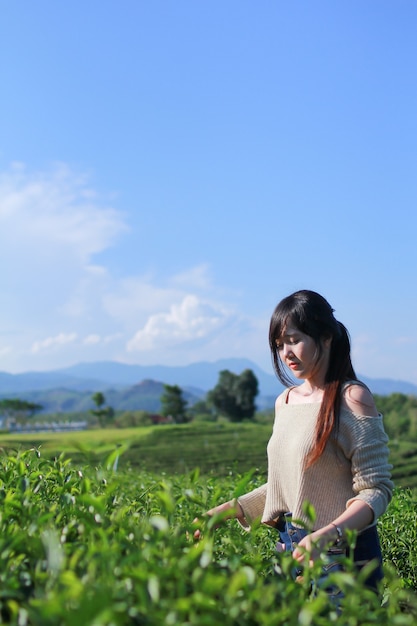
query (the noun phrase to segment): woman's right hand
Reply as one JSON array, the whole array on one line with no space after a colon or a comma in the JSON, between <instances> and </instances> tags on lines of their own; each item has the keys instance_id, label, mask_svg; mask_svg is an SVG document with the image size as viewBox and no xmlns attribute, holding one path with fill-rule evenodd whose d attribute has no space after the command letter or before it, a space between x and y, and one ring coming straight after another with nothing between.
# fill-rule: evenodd
<instances>
[{"instance_id":1,"label":"woman's right hand","mask_svg":"<svg viewBox=\"0 0 417 626\"><path fill-rule=\"evenodd\" d=\"M228 519L234 518L238 519L242 523L244 523L244 516L243 511L239 503L235 500L232 500L221 504L207 511L204 515L210 517L219 516L221 519L218 521L222 522ZM194 531L193 535L195 539L200 539L202 535L201 530L198 528ZM197 517L193 520L193 524L197 524L201 520ZM217 527L220 524L216 524Z\"/></svg>"}]
</instances>

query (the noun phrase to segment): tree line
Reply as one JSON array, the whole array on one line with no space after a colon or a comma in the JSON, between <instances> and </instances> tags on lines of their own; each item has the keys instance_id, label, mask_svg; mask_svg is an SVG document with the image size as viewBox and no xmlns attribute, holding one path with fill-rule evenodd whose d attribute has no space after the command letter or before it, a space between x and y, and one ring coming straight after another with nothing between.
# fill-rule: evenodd
<instances>
[{"instance_id":1,"label":"tree line","mask_svg":"<svg viewBox=\"0 0 417 626\"><path fill-rule=\"evenodd\" d=\"M7 426L11 421L21 420L25 420L32 417L37 413L43 409L42 405L16 398L5 398L0 400L0 415L4 420Z\"/></svg>"},{"instance_id":2,"label":"tree line","mask_svg":"<svg viewBox=\"0 0 417 626\"><path fill-rule=\"evenodd\" d=\"M176 385L164 385L164 392L161 398L161 413L165 416L171 416L176 423L182 423L190 421L197 415L205 415L212 418L224 417L233 422L238 422L248 419L253 419L256 411L256 405L255 401L259 391L258 381L252 370L246 369L239 375L233 373L228 370L222 370L219 374L218 382L212 390L208 392L205 399L198 402L189 408L180 387Z\"/></svg>"},{"instance_id":3,"label":"tree line","mask_svg":"<svg viewBox=\"0 0 417 626\"><path fill-rule=\"evenodd\" d=\"M91 396L95 407L88 411L100 427L112 426L127 427L147 423L162 423L158 418L165 418L165 422L178 423L184 423L192 421L197 415L207 419L216 419L220 416L235 422L254 418L256 411L255 399L258 394L258 381L252 370L246 369L239 376L227 370L220 371L218 382L214 388L208 392L204 399L191 406L184 397L184 393L180 386L165 384L163 393L160 398L160 415L153 415L145 411L132 411L118 412L108 405L104 393L98 391ZM17 399L5 399L0 401L0 415L6 420L6 426L17 422L24 423L37 412L44 408L40 405Z\"/></svg>"},{"instance_id":4,"label":"tree line","mask_svg":"<svg viewBox=\"0 0 417 626\"><path fill-rule=\"evenodd\" d=\"M201 420L214 421L222 418L235 422L246 420L272 421L274 416L273 406L269 411L257 412L256 399L259 389L258 381L252 370L246 369L239 376L227 370L220 371L217 385L206 394L205 398L189 406L185 399L183 390L177 385L165 385L160 400L161 405L160 414L166 422L185 423L196 419ZM417 440L417 397L400 393L393 393L387 396L374 395L378 410L383 414L385 428L390 439L404 439ZM90 414L100 427L113 426L121 428L160 422L152 420L153 416L148 411L115 411L112 407L107 405L105 395L98 391L91 397L96 407L90 410ZM5 427L14 422L26 422L43 409L41 405L16 398L0 399L0 413Z\"/></svg>"}]
</instances>

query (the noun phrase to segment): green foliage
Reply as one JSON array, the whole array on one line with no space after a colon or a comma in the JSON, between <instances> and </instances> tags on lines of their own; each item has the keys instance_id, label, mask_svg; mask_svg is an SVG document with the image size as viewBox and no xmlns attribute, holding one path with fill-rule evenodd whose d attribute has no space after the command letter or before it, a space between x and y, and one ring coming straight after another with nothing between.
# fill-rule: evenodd
<instances>
[{"instance_id":1,"label":"green foliage","mask_svg":"<svg viewBox=\"0 0 417 626\"><path fill-rule=\"evenodd\" d=\"M381 546L386 559L395 569L402 580L404 586L417 590L417 525L416 521L417 497L410 489L400 489L396 491L395 496L387 512L384 516L381 525Z\"/></svg>"},{"instance_id":2,"label":"green foliage","mask_svg":"<svg viewBox=\"0 0 417 626\"><path fill-rule=\"evenodd\" d=\"M100 392L96 392L92 397L92 399L96 406L96 409L93 409L90 411L92 415L96 416L102 428L106 427L109 423L114 417L114 412L113 408L109 406L105 406L106 400L104 394Z\"/></svg>"},{"instance_id":3,"label":"green foliage","mask_svg":"<svg viewBox=\"0 0 417 626\"><path fill-rule=\"evenodd\" d=\"M258 393L258 381L252 370L246 369L239 375L234 374L228 370L224 370L219 373L219 379L217 384L214 389L209 392L207 396L208 401L216 408L220 415L225 415L232 421L239 422L245 419L252 419L256 411L255 399Z\"/></svg>"},{"instance_id":4,"label":"green foliage","mask_svg":"<svg viewBox=\"0 0 417 626\"><path fill-rule=\"evenodd\" d=\"M392 473L394 481L397 486L406 487L417 488L417 441L404 441L392 440L390 443L390 462L392 463L393 467Z\"/></svg>"},{"instance_id":5,"label":"green foliage","mask_svg":"<svg viewBox=\"0 0 417 626\"><path fill-rule=\"evenodd\" d=\"M5 398L0 400L0 415L9 420L19 420L29 418L44 408L39 404L15 398L9 399Z\"/></svg>"},{"instance_id":6,"label":"green foliage","mask_svg":"<svg viewBox=\"0 0 417 626\"><path fill-rule=\"evenodd\" d=\"M385 427L389 437L393 439L399 438L404 439L410 438L417 442L417 397L400 393L393 393L387 396L375 395L375 401L379 411L383 414Z\"/></svg>"},{"instance_id":7,"label":"green foliage","mask_svg":"<svg viewBox=\"0 0 417 626\"><path fill-rule=\"evenodd\" d=\"M121 459L121 463L140 470L176 473L185 473L197 467L204 473L214 472L219 476L227 475L231 471L246 472L255 467L260 475L266 475L267 464L266 447L271 434L272 426L269 415L265 417L265 422L247 422L240 423L199 421L195 419L191 424L180 425L129 427L129 415L126 421L119 424L117 415L114 424L117 428L96 429L73 433L42 433L22 435L12 434L1 434L0 445L9 450L42 446L43 454L54 457L64 450L75 460L95 464L100 463L110 447L128 441L130 445L129 449ZM397 441L390 441L390 460L393 466L393 478L396 486L417 488L417 442ZM86 447L88 453L84 453L82 445ZM141 423L141 415L137 418ZM145 423L149 423L145 415Z\"/></svg>"},{"instance_id":8,"label":"green foliage","mask_svg":"<svg viewBox=\"0 0 417 626\"><path fill-rule=\"evenodd\" d=\"M213 472L220 476L226 475L233 471L245 472L257 467L261 473L265 473L267 468L266 447L270 434L270 427L259 426L255 428L250 424L240 424L195 422L189 425L165 426L150 430L138 440L131 442L131 447L124 460L133 466L150 471L166 471L172 473L185 473L198 467L203 474Z\"/></svg>"},{"instance_id":9,"label":"green foliage","mask_svg":"<svg viewBox=\"0 0 417 626\"><path fill-rule=\"evenodd\" d=\"M131 411L117 412L115 416L114 423L115 427L120 428L130 428L149 425L151 421L150 417L150 413L147 411L140 410L138 411Z\"/></svg>"},{"instance_id":10,"label":"green foliage","mask_svg":"<svg viewBox=\"0 0 417 626\"><path fill-rule=\"evenodd\" d=\"M2 434L0 444L5 449L10 451L29 448L34 446L42 448L43 454L52 457L59 455L63 449L74 460L95 465L101 463L110 448L118 444L128 442L130 447L121 460L121 464L139 470L175 473L185 473L197 467L205 473L214 471L217 475L226 475L233 471L245 472L254 467L265 473L267 465L266 446L271 433L271 426L257 425L245 422L241 424L194 422L189 424L154 426L121 430L108 428L90 430L74 433L40 433L24 435Z\"/></svg>"},{"instance_id":11,"label":"green foliage","mask_svg":"<svg viewBox=\"0 0 417 626\"><path fill-rule=\"evenodd\" d=\"M399 552L388 573L383 607L379 598L364 589L360 576L354 575L348 561L345 574L334 575L334 582L344 589L347 598L340 617L324 591L318 587L313 597L310 593L311 583L319 576L320 564L305 570L304 580L298 583L289 576L294 564L290 554L279 555L274 551L275 530L259 525L248 534L233 520L216 529L216 519L192 521L221 499L228 499L253 486L253 475L233 475L226 478L201 477L198 471L177 477L113 470L119 451L112 451L100 468L82 467L63 457L47 461L36 449L0 458L0 558L1 564L0 623L22 626L68 626L177 625L200 626L216 624L227 626L307 626L335 624L349 625L412 626L416 619L415 596L404 587L413 585L413 580L401 581L395 572L403 565ZM411 539L410 520L413 505L408 492L396 495L392 510L392 526ZM386 516L380 528L384 538L391 534L391 527L384 528ZM203 539L195 541L192 533L199 526Z\"/></svg>"},{"instance_id":12,"label":"green foliage","mask_svg":"<svg viewBox=\"0 0 417 626\"><path fill-rule=\"evenodd\" d=\"M187 414L191 422L193 420L200 421L213 422L217 420L217 416L211 405L205 400L200 400L196 402L191 406L187 410Z\"/></svg>"},{"instance_id":13,"label":"green foliage","mask_svg":"<svg viewBox=\"0 0 417 626\"><path fill-rule=\"evenodd\" d=\"M171 416L176 423L183 423L187 421L186 408L188 403L184 400L182 389L177 385L166 385L164 387L164 392L161 396L161 412L163 416L167 417Z\"/></svg>"}]
</instances>

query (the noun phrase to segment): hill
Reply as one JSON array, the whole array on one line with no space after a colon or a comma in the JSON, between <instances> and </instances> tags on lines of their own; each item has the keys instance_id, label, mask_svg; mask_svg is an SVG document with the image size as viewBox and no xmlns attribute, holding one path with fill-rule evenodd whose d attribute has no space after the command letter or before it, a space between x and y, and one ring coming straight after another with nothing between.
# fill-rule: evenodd
<instances>
[{"instance_id":1,"label":"hill","mask_svg":"<svg viewBox=\"0 0 417 626\"><path fill-rule=\"evenodd\" d=\"M113 361L104 361L78 364L58 370L12 374L0 371L0 394L63 388L79 391L92 391L98 388L106 389L133 386L144 379L162 381L167 384L177 384L183 387L192 387L207 391L215 386L220 371L226 369L238 374L245 369L252 369L257 377L260 385L260 395L276 395L282 389L271 368L271 372L266 372L250 360L233 358L220 360L213 362L198 362L184 366L168 366L158 365L148 366L127 364ZM405 381L393 379L374 379L361 375L360 377L375 394L388 395L394 392L417 395L417 385Z\"/></svg>"},{"instance_id":2,"label":"hill","mask_svg":"<svg viewBox=\"0 0 417 626\"><path fill-rule=\"evenodd\" d=\"M104 392L109 404L119 410L143 409L158 412L159 400L164 384L177 384L182 388L190 405L202 397L216 385L220 371L226 369L238 374L247 369L251 369L257 377L259 384L259 395L257 399L257 405L259 409L272 407L275 399L283 388L273 373L267 373L254 363L246 359L225 359L214 362L199 362L185 366L149 366L133 365L109 361L77 364L67 368L50 371L15 374L0 372L0 397L16 396L43 405L48 412L75 412L87 410L92 407L91 395L97 391ZM389 379L371 379L367 377L360 377L375 394L388 395L395 392L417 396L417 386L408 382ZM156 383L151 392L149 381Z\"/></svg>"},{"instance_id":3,"label":"hill","mask_svg":"<svg viewBox=\"0 0 417 626\"><path fill-rule=\"evenodd\" d=\"M105 389L106 404L119 411L126 411L143 410L153 413L158 413L161 407L160 398L164 390L164 383L147 379L130 387L118 389L111 388ZM83 413L96 407L92 399L93 391L80 391L62 388L38 391L28 391L19 393L19 399L35 402L43 407L41 414L68 413ZM183 387L183 396L190 406L203 397L205 392L193 390L193 392ZM0 393L0 397L5 396Z\"/></svg>"}]
</instances>

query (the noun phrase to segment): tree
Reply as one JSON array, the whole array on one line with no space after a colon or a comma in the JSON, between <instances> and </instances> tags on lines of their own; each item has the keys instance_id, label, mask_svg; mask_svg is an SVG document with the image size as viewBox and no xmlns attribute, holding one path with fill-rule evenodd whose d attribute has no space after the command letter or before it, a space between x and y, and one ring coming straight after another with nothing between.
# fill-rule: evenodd
<instances>
[{"instance_id":1,"label":"tree","mask_svg":"<svg viewBox=\"0 0 417 626\"><path fill-rule=\"evenodd\" d=\"M258 393L258 381L252 370L246 369L239 375L234 374L228 370L224 370L219 373L219 380L215 388L208 393L208 400L218 411L228 417L232 421L236 422L253 418L256 410L255 399Z\"/></svg>"},{"instance_id":2,"label":"tree","mask_svg":"<svg viewBox=\"0 0 417 626\"><path fill-rule=\"evenodd\" d=\"M258 394L259 389L258 386L258 381L252 370L246 368L238 378L238 381L236 387L236 398L238 406L240 407L242 419L251 418L254 416L256 409L255 399Z\"/></svg>"},{"instance_id":3,"label":"tree","mask_svg":"<svg viewBox=\"0 0 417 626\"><path fill-rule=\"evenodd\" d=\"M5 399L0 400L0 413L6 420L7 425L12 421L23 420L33 417L33 415L43 409L42 405L14 398L10 399L5 398Z\"/></svg>"},{"instance_id":4,"label":"tree","mask_svg":"<svg viewBox=\"0 0 417 626\"><path fill-rule=\"evenodd\" d=\"M118 428L132 428L146 425L150 425L149 424L151 417L150 412L143 410L138 410L132 411L126 410L128 411L119 412L117 417L114 421L114 426Z\"/></svg>"},{"instance_id":5,"label":"tree","mask_svg":"<svg viewBox=\"0 0 417 626\"><path fill-rule=\"evenodd\" d=\"M100 392L96 392L92 397L92 399L96 406L96 408L89 411L97 417L101 428L103 428L107 425L110 420L114 418L114 411L112 407L108 406L104 406L106 402L104 394Z\"/></svg>"},{"instance_id":6,"label":"tree","mask_svg":"<svg viewBox=\"0 0 417 626\"><path fill-rule=\"evenodd\" d=\"M206 400L199 400L192 405L192 406L188 408L187 413L190 421L194 420L201 421L216 421L216 412L212 404L211 404Z\"/></svg>"},{"instance_id":7,"label":"tree","mask_svg":"<svg viewBox=\"0 0 417 626\"><path fill-rule=\"evenodd\" d=\"M166 417L171 416L176 423L183 423L187 421L186 409L187 405L187 401L184 399L182 389L177 385L172 385L164 384L164 393L162 394L160 399L161 403L161 414Z\"/></svg>"}]
</instances>

